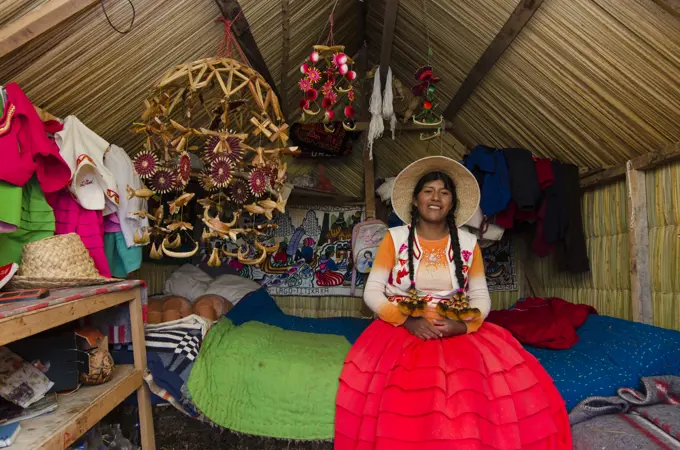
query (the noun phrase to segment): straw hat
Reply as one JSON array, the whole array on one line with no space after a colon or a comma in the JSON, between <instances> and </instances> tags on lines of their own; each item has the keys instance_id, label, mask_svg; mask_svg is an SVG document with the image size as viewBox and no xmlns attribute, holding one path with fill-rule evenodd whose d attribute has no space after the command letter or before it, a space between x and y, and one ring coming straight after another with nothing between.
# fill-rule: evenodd
<instances>
[{"instance_id":1,"label":"straw hat","mask_svg":"<svg viewBox=\"0 0 680 450\"><path fill-rule=\"evenodd\" d=\"M401 220L407 224L411 222L411 211L414 188L422 176L435 171L446 173L453 180L456 190L456 196L458 201L455 212L456 225L461 226L468 222L478 208L480 200L480 191L479 186L472 173L461 164L454 160L443 156L432 156L415 161L400 172L395 179L391 199L394 210Z\"/></svg>"},{"instance_id":2,"label":"straw hat","mask_svg":"<svg viewBox=\"0 0 680 450\"><path fill-rule=\"evenodd\" d=\"M116 279L101 277L87 249L77 234L72 234L57 235L26 244L22 250L22 262L18 271L9 284L11 289L51 288L103 284L120 281Z\"/></svg>"}]
</instances>

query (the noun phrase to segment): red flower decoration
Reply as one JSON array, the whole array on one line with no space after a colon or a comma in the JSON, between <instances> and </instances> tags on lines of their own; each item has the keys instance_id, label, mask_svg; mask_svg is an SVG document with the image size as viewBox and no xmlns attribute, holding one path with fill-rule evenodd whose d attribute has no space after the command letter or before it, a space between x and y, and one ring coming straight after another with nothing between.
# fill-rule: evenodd
<instances>
[{"instance_id":1,"label":"red flower decoration","mask_svg":"<svg viewBox=\"0 0 680 450\"><path fill-rule=\"evenodd\" d=\"M248 189L246 183L240 179L236 179L230 184L229 189L229 195L232 200L238 204L244 204L248 199Z\"/></svg>"},{"instance_id":2,"label":"red flower decoration","mask_svg":"<svg viewBox=\"0 0 680 450\"><path fill-rule=\"evenodd\" d=\"M321 73L320 72L317 68L313 67L309 67L307 70L306 74L307 78L311 83L313 85L320 81L321 77Z\"/></svg>"},{"instance_id":3,"label":"red flower decoration","mask_svg":"<svg viewBox=\"0 0 680 450\"><path fill-rule=\"evenodd\" d=\"M267 169L264 167L256 167L251 171L250 176L249 182L251 191L255 197L260 197L265 193L267 188L269 175Z\"/></svg>"},{"instance_id":4,"label":"red flower decoration","mask_svg":"<svg viewBox=\"0 0 680 450\"><path fill-rule=\"evenodd\" d=\"M167 168L158 168L150 181L154 191L161 194L167 193L172 191L176 189L177 181L177 173Z\"/></svg>"},{"instance_id":5,"label":"red flower decoration","mask_svg":"<svg viewBox=\"0 0 680 450\"><path fill-rule=\"evenodd\" d=\"M305 92L305 98L309 101L313 101L317 99L318 97L318 91L315 89L310 89Z\"/></svg>"},{"instance_id":6,"label":"red flower decoration","mask_svg":"<svg viewBox=\"0 0 680 450\"><path fill-rule=\"evenodd\" d=\"M433 107L432 102L428 101L426 101L423 103L423 107L428 110L429 110Z\"/></svg>"},{"instance_id":7,"label":"red flower decoration","mask_svg":"<svg viewBox=\"0 0 680 450\"><path fill-rule=\"evenodd\" d=\"M312 85L308 78L301 78L298 83L301 90L303 91L307 91L312 88Z\"/></svg>"},{"instance_id":8,"label":"red flower decoration","mask_svg":"<svg viewBox=\"0 0 680 450\"><path fill-rule=\"evenodd\" d=\"M324 96L328 96L331 93L333 93L333 89L334 83L328 81L322 86L321 91Z\"/></svg>"},{"instance_id":9,"label":"red flower decoration","mask_svg":"<svg viewBox=\"0 0 680 450\"><path fill-rule=\"evenodd\" d=\"M135 158L134 162L134 166L135 170L139 176L143 178L147 178L151 176L156 172L158 165L158 159L155 153L146 150L139 153Z\"/></svg>"},{"instance_id":10,"label":"red flower decoration","mask_svg":"<svg viewBox=\"0 0 680 450\"><path fill-rule=\"evenodd\" d=\"M231 166L230 162L224 157L219 157L212 161L210 168L210 173L211 179L215 186L221 188L226 187L231 180L232 173Z\"/></svg>"},{"instance_id":11,"label":"red flower decoration","mask_svg":"<svg viewBox=\"0 0 680 450\"><path fill-rule=\"evenodd\" d=\"M304 98L301 98L299 102L299 107L302 109L309 109L310 103L309 101Z\"/></svg>"},{"instance_id":12,"label":"red flower decoration","mask_svg":"<svg viewBox=\"0 0 680 450\"><path fill-rule=\"evenodd\" d=\"M355 116L355 110L351 105L346 107L345 106L344 112L345 116L350 118Z\"/></svg>"},{"instance_id":13,"label":"red flower decoration","mask_svg":"<svg viewBox=\"0 0 680 450\"><path fill-rule=\"evenodd\" d=\"M347 92L348 99L351 103L352 102L355 100L355 93L353 89L352 89Z\"/></svg>"},{"instance_id":14,"label":"red flower decoration","mask_svg":"<svg viewBox=\"0 0 680 450\"><path fill-rule=\"evenodd\" d=\"M184 152L180 155L178 164L179 168L179 177L182 181L187 182L189 181L191 173L191 158L187 152Z\"/></svg>"},{"instance_id":15,"label":"red flower decoration","mask_svg":"<svg viewBox=\"0 0 680 450\"><path fill-rule=\"evenodd\" d=\"M324 97L324 98L322 101L322 106L324 109L328 109L332 107L332 101L328 98L330 97Z\"/></svg>"}]
</instances>

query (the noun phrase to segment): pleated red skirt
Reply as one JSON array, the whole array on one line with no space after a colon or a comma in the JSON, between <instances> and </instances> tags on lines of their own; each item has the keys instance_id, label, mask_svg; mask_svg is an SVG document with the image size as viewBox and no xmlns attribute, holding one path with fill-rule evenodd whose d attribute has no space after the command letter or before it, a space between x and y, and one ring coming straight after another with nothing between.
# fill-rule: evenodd
<instances>
[{"instance_id":1,"label":"pleated red skirt","mask_svg":"<svg viewBox=\"0 0 680 450\"><path fill-rule=\"evenodd\" d=\"M503 328L486 323L476 333L446 339L424 341L412 335L405 329L377 320L359 338L348 355L341 375L336 404L335 450L447 450L572 449L571 433L565 403L544 368Z\"/></svg>"}]
</instances>

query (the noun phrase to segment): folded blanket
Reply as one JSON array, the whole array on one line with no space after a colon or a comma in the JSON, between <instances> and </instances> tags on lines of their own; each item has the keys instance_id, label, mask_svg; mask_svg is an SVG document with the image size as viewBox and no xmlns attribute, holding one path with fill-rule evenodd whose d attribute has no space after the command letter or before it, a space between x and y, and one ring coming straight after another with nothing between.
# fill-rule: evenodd
<instances>
[{"instance_id":1,"label":"folded blanket","mask_svg":"<svg viewBox=\"0 0 680 450\"><path fill-rule=\"evenodd\" d=\"M580 304L574 304L558 298L528 298L517 303L513 309L507 310L495 310L490 312L486 320L509 330L517 340L524 344L539 348L560 349L567 349L573 346L579 339L576 331L586 320L590 314L597 314L596 310L591 306Z\"/></svg>"},{"instance_id":2,"label":"folded blanket","mask_svg":"<svg viewBox=\"0 0 680 450\"><path fill-rule=\"evenodd\" d=\"M221 318L211 329L206 337L189 379L188 386L191 397L201 413L216 424L238 432L284 439L311 440L332 439L334 430L334 403L344 359L351 346L344 337L290 331L253 321L236 326L227 318Z\"/></svg>"},{"instance_id":3,"label":"folded blanket","mask_svg":"<svg viewBox=\"0 0 680 450\"><path fill-rule=\"evenodd\" d=\"M626 450L659 448L664 449L680 449L680 376L660 376L642 378L643 390L639 391L628 388L619 389L617 396L607 397L591 397L578 404L569 415L572 428L574 448L585 450L606 448Z\"/></svg>"}]
</instances>

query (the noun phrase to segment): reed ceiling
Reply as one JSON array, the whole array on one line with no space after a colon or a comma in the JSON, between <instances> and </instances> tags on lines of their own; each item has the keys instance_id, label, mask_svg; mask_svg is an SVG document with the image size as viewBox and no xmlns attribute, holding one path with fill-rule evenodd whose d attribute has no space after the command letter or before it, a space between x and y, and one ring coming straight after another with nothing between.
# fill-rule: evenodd
<instances>
[{"instance_id":1,"label":"reed ceiling","mask_svg":"<svg viewBox=\"0 0 680 450\"><path fill-rule=\"evenodd\" d=\"M448 129L454 135L423 143L414 133L400 132L395 142L386 136L376 144L377 176L390 176L417 157L440 152L458 157L478 143L501 147L522 146L540 155L555 157L589 168L620 163L638 155L661 150L665 144L680 141L680 19L663 10L654 0L546 0L477 88ZM73 113L106 139L135 153L141 141L128 130L139 115L149 88L167 69L180 63L215 55L223 36L222 24L214 22L221 14L213 0L132 0L136 9L135 25L130 33L121 36L110 27L99 4L65 22L0 60L0 82L18 81L34 103L61 117ZM438 87L438 108L444 109L517 5L518 0L401 0L398 7L391 66L395 75L410 87L415 70L428 61L428 43L432 50L431 63L442 79ZM287 62L282 55L282 0L239 0L279 92L285 92L288 122L297 121L298 67L313 44L327 35L326 21L334 3L323 0L289 0L290 44ZM353 54L357 48L359 6L357 0L337 0L334 25L335 40ZM329 175L342 193L356 196L361 194L363 162L357 153L341 162L325 162ZM386 0L363 0L369 2L365 33L371 62L379 62ZM0 0L0 26L12 22L41 3L23 0ZM118 28L125 28L131 18L128 2L105 0L106 11Z\"/></svg>"}]
</instances>

